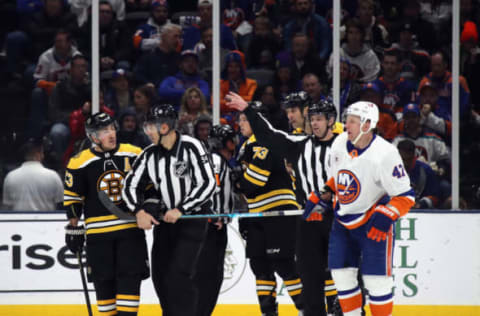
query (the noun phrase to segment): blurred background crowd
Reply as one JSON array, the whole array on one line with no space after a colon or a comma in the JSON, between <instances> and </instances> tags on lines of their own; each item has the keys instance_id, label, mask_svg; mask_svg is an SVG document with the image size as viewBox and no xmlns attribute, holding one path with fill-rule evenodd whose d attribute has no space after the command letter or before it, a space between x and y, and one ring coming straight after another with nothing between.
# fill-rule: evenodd
<instances>
[{"instance_id":1,"label":"blurred background crowd","mask_svg":"<svg viewBox=\"0 0 480 316\"><path fill-rule=\"evenodd\" d=\"M340 113L357 100L376 102L381 112L378 133L398 146L415 188L431 199L418 208L450 208L452 105L451 46L452 0L343 0L341 18L340 74L341 78ZM38 160L61 175L68 159L87 144L83 123L91 112L90 64L91 60L91 0L0 0L0 68L0 123L1 137L0 186L4 185L5 175L26 160ZM153 104L170 103L179 111L178 131L205 140L212 125L212 0L99 0L101 89L100 109L116 118L119 124L118 140L145 148L150 142L142 128L145 114ZM233 90L249 101L260 101L267 106L272 125L287 132L295 129L305 116L282 108L282 100L292 92L305 91L313 102L332 97L332 0L219 0L221 7L220 52L221 60L220 105L222 122L236 127L237 115L225 106L224 95ZM480 155L480 50L478 46L479 0L461 0L460 26L460 103L455 105L460 109L460 186L462 208L480 208L480 174L475 161Z\"/></svg>"}]
</instances>

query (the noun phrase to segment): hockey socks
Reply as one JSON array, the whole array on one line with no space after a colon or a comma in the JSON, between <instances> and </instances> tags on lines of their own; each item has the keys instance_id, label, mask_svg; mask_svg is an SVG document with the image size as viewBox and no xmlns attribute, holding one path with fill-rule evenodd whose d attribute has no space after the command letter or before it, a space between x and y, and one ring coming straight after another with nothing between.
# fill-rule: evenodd
<instances>
[{"instance_id":1,"label":"hockey socks","mask_svg":"<svg viewBox=\"0 0 480 316\"><path fill-rule=\"evenodd\" d=\"M362 309L362 295L361 290L358 286L350 290L342 291L338 290L338 296L339 300L344 316L360 316Z\"/></svg>"},{"instance_id":2,"label":"hockey socks","mask_svg":"<svg viewBox=\"0 0 480 316\"><path fill-rule=\"evenodd\" d=\"M131 295L117 294L116 298L116 302L117 306L118 316L124 315L126 316L137 315L139 308L140 295Z\"/></svg>"}]
</instances>

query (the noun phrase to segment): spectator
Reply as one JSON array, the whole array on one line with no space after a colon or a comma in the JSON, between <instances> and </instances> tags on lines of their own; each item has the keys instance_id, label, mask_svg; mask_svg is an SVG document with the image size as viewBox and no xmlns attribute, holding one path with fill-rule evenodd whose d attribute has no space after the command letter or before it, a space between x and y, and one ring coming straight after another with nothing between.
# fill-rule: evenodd
<instances>
[{"instance_id":1,"label":"spectator","mask_svg":"<svg viewBox=\"0 0 480 316\"><path fill-rule=\"evenodd\" d=\"M212 27L212 0L198 0L198 12L200 17L200 21L198 25L194 24L186 28L183 33L183 49L193 49L198 42L200 41L201 37L201 30L208 27ZM230 50L235 50L237 47L231 29L223 23L220 26L220 37L221 35L220 44L221 47Z\"/></svg>"},{"instance_id":2,"label":"spectator","mask_svg":"<svg viewBox=\"0 0 480 316\"><path fill-rule=\"evenodd\" d=\"M281 47L281 40L273 33L271 21L266 16L260 16L255 19L254 26L254 33L249 45L247 52L247 62L248 68L255 68L259 69L263 68L270 69L275 69L275 58Z\"/></svg>"},{"instance_id":3,"label":"spectator","mask_svg":"<svg viewBox=\"0 0 480 316\"><path fill-rule=\"evenodd\" d=\"M68 125L69 117L71 112L81 107L86 102L91 99L91 87L88 75L88 62L83 55L76 55L71 60L71 67L69 71L70 76L64 80L60 81L54 88L51 96L49 100L48 117L49 122L54 124L50 130L50 138L52 142L54 152L59 153L63 153L67 149L70 132Z\"/></svg>"},{"instance_id":4,"label":"spectator","mask_svg":"<svg viewBox=\"0 0 480 316\"><path fill-rule=\"evenodd\" d=\"M234 8L225 8L223 11L223 20L224 24L228 26L231 30L237 44L239 50L246 51L249 45L248 43L250 42L253 29L252 25L247 21L245 16L245 12L242 8L236 7Z\"/></svg>"},{"instance_id":5,"label":"spectator","mask_svg":"<svg viewBox=\"0 0 480 316\"><path fill-rule=\"evenodd\" d=\"M9 209L19 211L51 211L62 208L63 200L63 184L58 174L52 170L45 168L42 164L44 157L44 149L42 139L29 139L22 149L25 161L20 167L7 174L4 182L3 191L3 205Z\"/></svg>"},{"instance_id":6,"label":"spectator","mask_svg":"<svg viewBox=\"0 0 480 316\"><path fill-rule=\"evenodd\" d=\"M383 57L382 64L383 75L373 82L382 90L383 98L382 104L378 104L378 106L383 106L390 112L394 113L397 119L400 120L403 112L403 106L415 100L415 89L416 91L415 83L401 76L400 71L400 64L399 55L394 51L386 51Z\"/></svg>"},{"instance_id":7,"label":"spectator","mask_svg":"<svg viewBox=\"0 0 480 316\"><path fill-rule=\"evenodd\" d=\"M274 79L274 87L275 91L279 94L281 100L285 98L289 94L294 92L298 90L300 84L299 80L294 78L292 74L293 64L291 55L286 52L282 52L277 55L276 60L276 71Z\"/></svg>"},{"instance_id":8,"label":"spectator","mask_svg":"<svg viewBox=\"0 0 480 316\"><path fill-rule=\"evenodd\" d=\"M177 50L180 45L181 33L182 31L180 26L176 24L169 24L163 28L160 45L156 49L150 52L147 52L140 57L134 69L134 75L136 80L142 84L150 83L157 87L165 77L171 76L178 72L178 65L180 56Z\"/></svg>"},{"instance_id":9,"label":"spectator","mask_svg":"<svg viewBox=\"0 0 480 316\"><path fill-rule=\"evenodd\" d=\"M77 16L77 21L80 28L87 22L91 7L92 0L68 0L71 8L71 12ZM115 18L119 21L123 21L125 18L125 0L107 0L111 5L113 10L115 13Z\"/></svg>"},{"instance_id":10,"label":"spectator","mask_svg":"<svg viewBox=\"0 0 480 316\"><path fill-rule=\"evenodd\" d=\"M440 194L439 181L436 174L429 165L417 159L415 155L415 144L409 140L404 140L399 142L397 146L405 168L410 179L411 185L415 193L415 198L416 202L413 208L420 209L430 209L438 206L440 199Z\"/></svg>"},{"instance_id":11,"label":"spectator","mask_svg":"<svg viewBox=\"0 0 480 316\"><path fill-rule=\"evenodd\" d=\"M134 108L130 107L124 109L120 112L118 121L119 123L119 130L117 135L118 143L126 143L134 145L139 147L144 148L151 144L151 142L148 137L139 126L137 118L137 114Z\"/></svg>"},{"instance_id":12,"label":"spectator","mask_svg":"<svg viewBox=\"0 0 480 316\"><path fill-rule=\"evenodd\" d=\"M312 103L316 103L320 101L321 100L325 99L325 97L323 93L323 88L318 76L312 73L307 73L303 78L302 83L303 91L304 91L308 94L311 99Z\"/></svg>"},{"instance_id":13,"label":"spectator","mask_svg":"<svg viewBox=\"0 0 480 316\"><path fill-rule=\"evenodd\" d=\"M397 128L398 130L397 121L395 115L389 108L383 105L384 96L381 88L377 84L373 83L364 84L359 98L360 101L368 101L373 103L377 105L379 110L379 120L376 127L379 135L389 141L393 140L397 134Z\"/></svg>"},{"instance_id":14,"label":"spectator","mask_svg":"<svg viewBox=\"0 0 480 316\"><path fill-rule=\"evenodd\" d=\"M144 51L151 51L157 48L161 41L161 36L163 29L166 25L171 24L170 20L168 18L169 12L169 8L167 0L153 0L151 4L150 16L146 23L141 25L137 30L133 38L133 44L135 48Z\"/></svg>"},{"instance_id":15,"label":"spectator","mask_svg":"<svg viewBox=\"0 0 480 316\"><path fill-rule=\"evenodd\" d=\"M109 70L117 68L130 69L130 61L132 57L132 50L131 35L126 23L116 19L114 10L110 2L106 0L101 0L99 4L99 34L100 42L99 49L101 70ZM81 28L80 49L87 57L91 58L91 14L87 23Z\"/></svg>"},{"instance_id":16,"label":"spectator","mask_svg":"<svg viewBox=\"0 0 480 316\"><path fill-rule=\"evenodd\" d=\"M118 113L132 104L133 100L133 92L130 83L131 73L120 68L112 72L110 72L107 77L110 77L110 73L111 73L111 78L108 83L105 92L104 91L105 103L116 113Z\"/></svg>"},{"instance_id":17,"label":"spectator","mask_svg":"<svg viewBox=\"0 0 480 316\"><path fill-rule=\"evenodd\" d=\"M365 36L364 40L375 52L380 58L383 54L383 50L389 46L388 33L384 26L378 23L378 21L374 15L375 5L373 0L359 0L357 9L356 14L358 19L360 23L365 29Z\"/></svg>"},{"instance_id":18,"label":"spectator","mask_svg":"<svg viewBox=\"0 0 480 316\"><path fill-rule=\"evenodd\" d=\"M427 132L421 124L420 109L418 105L411 102L410 104L406 105L404 109L403 119L404 123L404 131L393 140L393 144L396 145L402 140L409 139L414 142L416 147L415 156L430 164L435 163L442 168L444 168L443 172L449 169L450 152L444 141L438 136L436 134Z\"/></svg>"},{"instance_id":19,"label":"spectator","mask_svg":"<svg viewBox=\"0 0 480 316\"><path fill-rule=\"evenodd\" d=\"M461 54L460 61L461 73L465 78L467 82L472 84L480 82L480 49L478 45L478 32L477 27L472 21L466 21L461 34ZM476 105L480 105L480 93L479 89L472 89L471 94L471 104Z\"/></svg>"},{"instance_id":20,"label":"spectator","mask_svg":"<svg viewBox=\"0 0 480 316\"><path fill-rule=\"evenodd\" d=\"M351 79L351 65L349 61L345 58L341 58L340 63L340 114L342 114L344 110L349 105L359 100L359 96L362 89L361 85L356 81Z\"/></svg>"},{"instance_id":21,"label":"spectator","mask_svg":"<svg viewBox=\"0 0 480 316\"><path fill-rule=\"evenodd\" d=\"M415 153L415 157L425 162L433 169L440 179L440 200L449 201L451 196L450 171L451 166L449 149L443 140L435 134L427 132L425 128L421 124L420 107L416 104L411 103L405 106L403 118L404 122L404 132L400 134L394 139L393 144L397 146L402 141L406 139L414 142L416 148Z\"/></svg>"},{"instance_id":22,"label":"spectator","mask_svg":"<svg viewBox=\"0 0 480 316\"><path fill-rule=\"evenodd\" d=\"M146 115L149 111L152 106L157 100L157 96L156 91L154 86L150 84L148 84L137 87L134 92L134 107L137 114L137 120L140 125L143 125L144 120Z\"/></svg>"},{"instance_id":23,"label":"spectator","mask_svg":"<svg viewBox=\"0 0 480 316\"><path fill-rule=\"evenodd\" d=\"M198 139L208 148L208 137L209 137L212 126L212 121L210 116L205 115L201 115L197 120L194 126L194 137Z\"/></svg>"},{"instance_id":24,"label":"spectator","mask_svg":"<svg viewBox=\"0 0 480 316\"><path fill-rule=\"evenodd\" d=\"M427 130L440 135L445 138L449 138L451 134L451 122L445 119L439 115L439 109L438 102L439 98L437 89L434 87L430 81L425 82L420 91L419 103L421 119L421 123Z\"/></svg>"},{"instance_id":25,"label":"spectator","mask_svg":"<svg viewBox=\"0 0 480 316\"><path fill-rule=\"evenodd\" d=\"M63 29L67 31L71 34L76 34L78 29L75 16L66 9L63 0L44 0L44 7L42 11L33 14L30 18L25 20L23 31L15 31L7 35L6 43L7 63L7 70L12 73L19 72L20 63L26 57L27 53L32 60L36 60L37 57L52 46L52 41L59 29Z\"/></svg>"},{"instance_id":26,"label":"spectator","mask_svg":"<svg viewBox=\"0 0 480 316\"><path fill-rule=\"evenodd\" d=\"M71 36L69 32L64 30L59 30L55 36L54 46L46 51L39 57L34 76L35 82L35 87L32 92L30 116L27 131L30 137L42 135L43 128L47 121L48 109L48 97L57 83L62 80L68 78L68 74L72 57L81 53L72 45Z\"/></svg>"},{"instance_id":27,"label":"spectator","mask_svg":"<svg viewBox=\"0 0 480 316\"><path fill-rule=\"evenodd\" d=\"M279 54L289 54L292 62L291 65L291 73L293 80L299 82L308 73L315 73L318 77L323 79L326 78L324 70L325 69L324 62L316 55L311 46L311 42L307 35L300 33L296 33L292 39L292 49L290 53L283 52Z\"/></svg>"},{"instance_id":28,"label":"spectator","mask_svg":"<svg viewBox=\"0 0 480 316\"><path fill-rule=\"evenodd\" d=\"M342 44L340 51L340 57L346 59L351 63L352 79L364 82L372 81L376 79L380 71L380 63L376 55L368 45L364 43L365 37L365 30L358 20L353 19L346 23L346 43ZM333 56L331 56L329 61L328 68L329 75L332 75Z\"/></svg>"},{"instance_id":29,"label":"spectator","mask_svg":"<svg viewBox=\"0 0 480 316\"><path fill-rule=\"evenodd\" d=\"M212 56L213 52L212 48L213 32L212 27L207 27L201 31L201 42L197 43L195 47L194 51L198 52L199 63L198 65L200 72L204 75L208 82L211 82L212 64ZM220 64L223 65L225 61L225 57L230 51L221 47L220 48Z\"/></svg>"},{"instance_id":30,"label":"spectator","mask_svg":"<svg viewBox=\"0 0 480 316\"><path fill-rule=\"evenodd\" d=\"M420 12L420 4L418 0L407 0L403 2L402 13L402 18L399 25L400 27L403 25L411 25L411 30L417 30L417 39L420 47L425 48L428 52L432 52L436 48L438 43L437 38L435 31L434 25L421 17Z\"/></svg>"},{"instance_id":31,"label":"spectator","mask_svg":"<svg viewBox=\"0 0 480 316\"><path fill-rule=\"evenodd\" d=\"M432 55L431 62L431 72L424 77L419 84L419 92L428 81L438 91L438 106L435 110L435 114L443 119L451 121L452 109L451 97L452 91L452 75L448 70L448 62L444 53L437 51ZM470 91L467 83L464 77L460 75L459 79L460 89L460 104L459 102L460 116L462 117L469 113L469 99Z\"/></svg>"},{"instance_id":32,"label":"spectator","mask_svg":"<svg viewBox=\"0 0 480 316\"><path fill-rule=\"evenodd\" d=\"M207 109L207 104L204 95L200 89L195 87L189 87L185 92L182 97L181 101L181 105L179 113L179 118L177 124L177 129L183 134L194 136L194 126L197 120L201 116L209 116L209 113Z\"/></svg>"},{"instance_id":33,"label":"spectator","mask_svg":"<svg viewBox=\"0 0 480 316\"><path fill-rule=\"evenodd\" d=\"M181 53L180 70L175 76L169 76L163 80L158 88L158 96L178 108L182 97L187 89L191 87L196 87L200 89L207 100L209 100L210 96L209 87L207 82L201 78L198 72L198 55L192 50L186 50Z\"/></svg>"},{"instance_id":34,"label":"spectator","mask_svg":"<svg viewBox=\"0 0 480 316\"><path fill-rule=\"evenodd\" d=\"M313 5L312 0L294 0L295 3L294 8L294 19L285 26L284 35L285 43L287 50L293 49L293 34L300 33L308 34L309 40L313 45L313 50L318 53L319 57L324 60L328 57L331 51L331 39L332 33L325 19L313 12Z\"/></svg>"},{"instance_id":35,"label":"spectator","mask_svg":"<svg viewBox=\"0 0 480 316\"><path fill-rule=\"evenodd\" d=\"M226 114L231 111L226 105L225 97L229 91L233 91L240 95L246 102L252 101L253 96L257 87L257 83L254 79L246 78L246 67L243 53L239 51L231 51L226 57L224 66L221 73L220 90L220 97L221 111L222 115ZM229 124L233 123L234 118L230 117Z\"/></svg>"},{"instance_id":36,"label":"spectator","mask_svg":"<svg viewBox=\"0 0 480 316\"><path fill-rule=\"evenodd\" d=\"M268 112L267 115L269 121L274 128L287 132L289 130L288 119L284 111L281 107L278 101L279 99L275 92L273 85L268 85L264 87L258 87L253 97L253 101L259 101L266 107Z\"/></svg>"},{"instance_id":37,"label":"spectator","mask_svg":"<svg viewBox=\"0 0 480 316\"><path fill-rule=\"evenodd\" d=\"M430 55L418 45L418 41L415 41L417 31L415 31L412 24L405 24L400 27L399 39L398 42L392 44L392 46L386 51L392 51L399 55L401 66L401 76L405 78L417 81L429 71Z\"/></svg>"}]
</instances>

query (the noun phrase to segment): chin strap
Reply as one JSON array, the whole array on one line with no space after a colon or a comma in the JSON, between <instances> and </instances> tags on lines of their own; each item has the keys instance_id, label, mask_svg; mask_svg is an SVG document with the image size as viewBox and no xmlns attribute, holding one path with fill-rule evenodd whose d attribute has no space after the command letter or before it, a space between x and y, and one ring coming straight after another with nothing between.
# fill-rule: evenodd
<instances>
[{"instance_id":1,"label":"chin strap","mask_svg":"<svg viewBox=\"0 0 480 316\"><path fill-rule=\"evenodd\" d=\"M371 128L365 132L363 132L363 127L365 123L365 122L360 125L360 132L358 136L357 134L357 136L352 142L353 145L355 146L357 142L358 142L362 135L364 135L368 133L371 129Z\"/></svg>"}]
</instances>

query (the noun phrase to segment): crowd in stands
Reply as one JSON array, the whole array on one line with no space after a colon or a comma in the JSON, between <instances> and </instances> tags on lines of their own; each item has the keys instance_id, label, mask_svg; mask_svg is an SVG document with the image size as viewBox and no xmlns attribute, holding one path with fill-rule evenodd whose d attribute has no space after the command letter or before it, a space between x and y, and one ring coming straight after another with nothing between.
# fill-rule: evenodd
<instances>
[{"instance_id":1,"label":"crowd in stands","mask_svg":"<svg viewBox=\"0 0 480 316\"><path fill-rule=\"evenodd\" d=\"M451 38L452 2L448 0L406 0L402 1L344 0L342 4L340 62L341 86L339 110L342 114L351 103L360 100L375 102L381 111L378 133L398 146L417 194L417 208L449 208L451 197L452 74L451 69ZM178 130L204 139L212 125L212 0L99 0L99 45L101 80L100 110L113 115L119 123L119 139L145 148L150 142L142 130L144 115L153 104L171 103L179 112ZM60 172L68 158L86 143L83 124L91 111L91 0L1 0L0 17L5 21L0 28L1 112L2 147L14 146L31 138L47 137L51 145L45 163ZM224 96L232 90L248 101L260 101L267 106L273 126L288 131L295 129L296 116L280 106L289 93L305 91L314 102L332 97L332 0L219 0L221 5L220 52L221 63L220 104L222 122L236 126L237 115L226 106ZM478 43L480 0L461 0L460 67L460 113L460 174L462 208L480 208L480 175L475 163L480 151L480 50ZM1 179L22 160L12 151L2 159Z\"/></svg>"}]
</instances>

